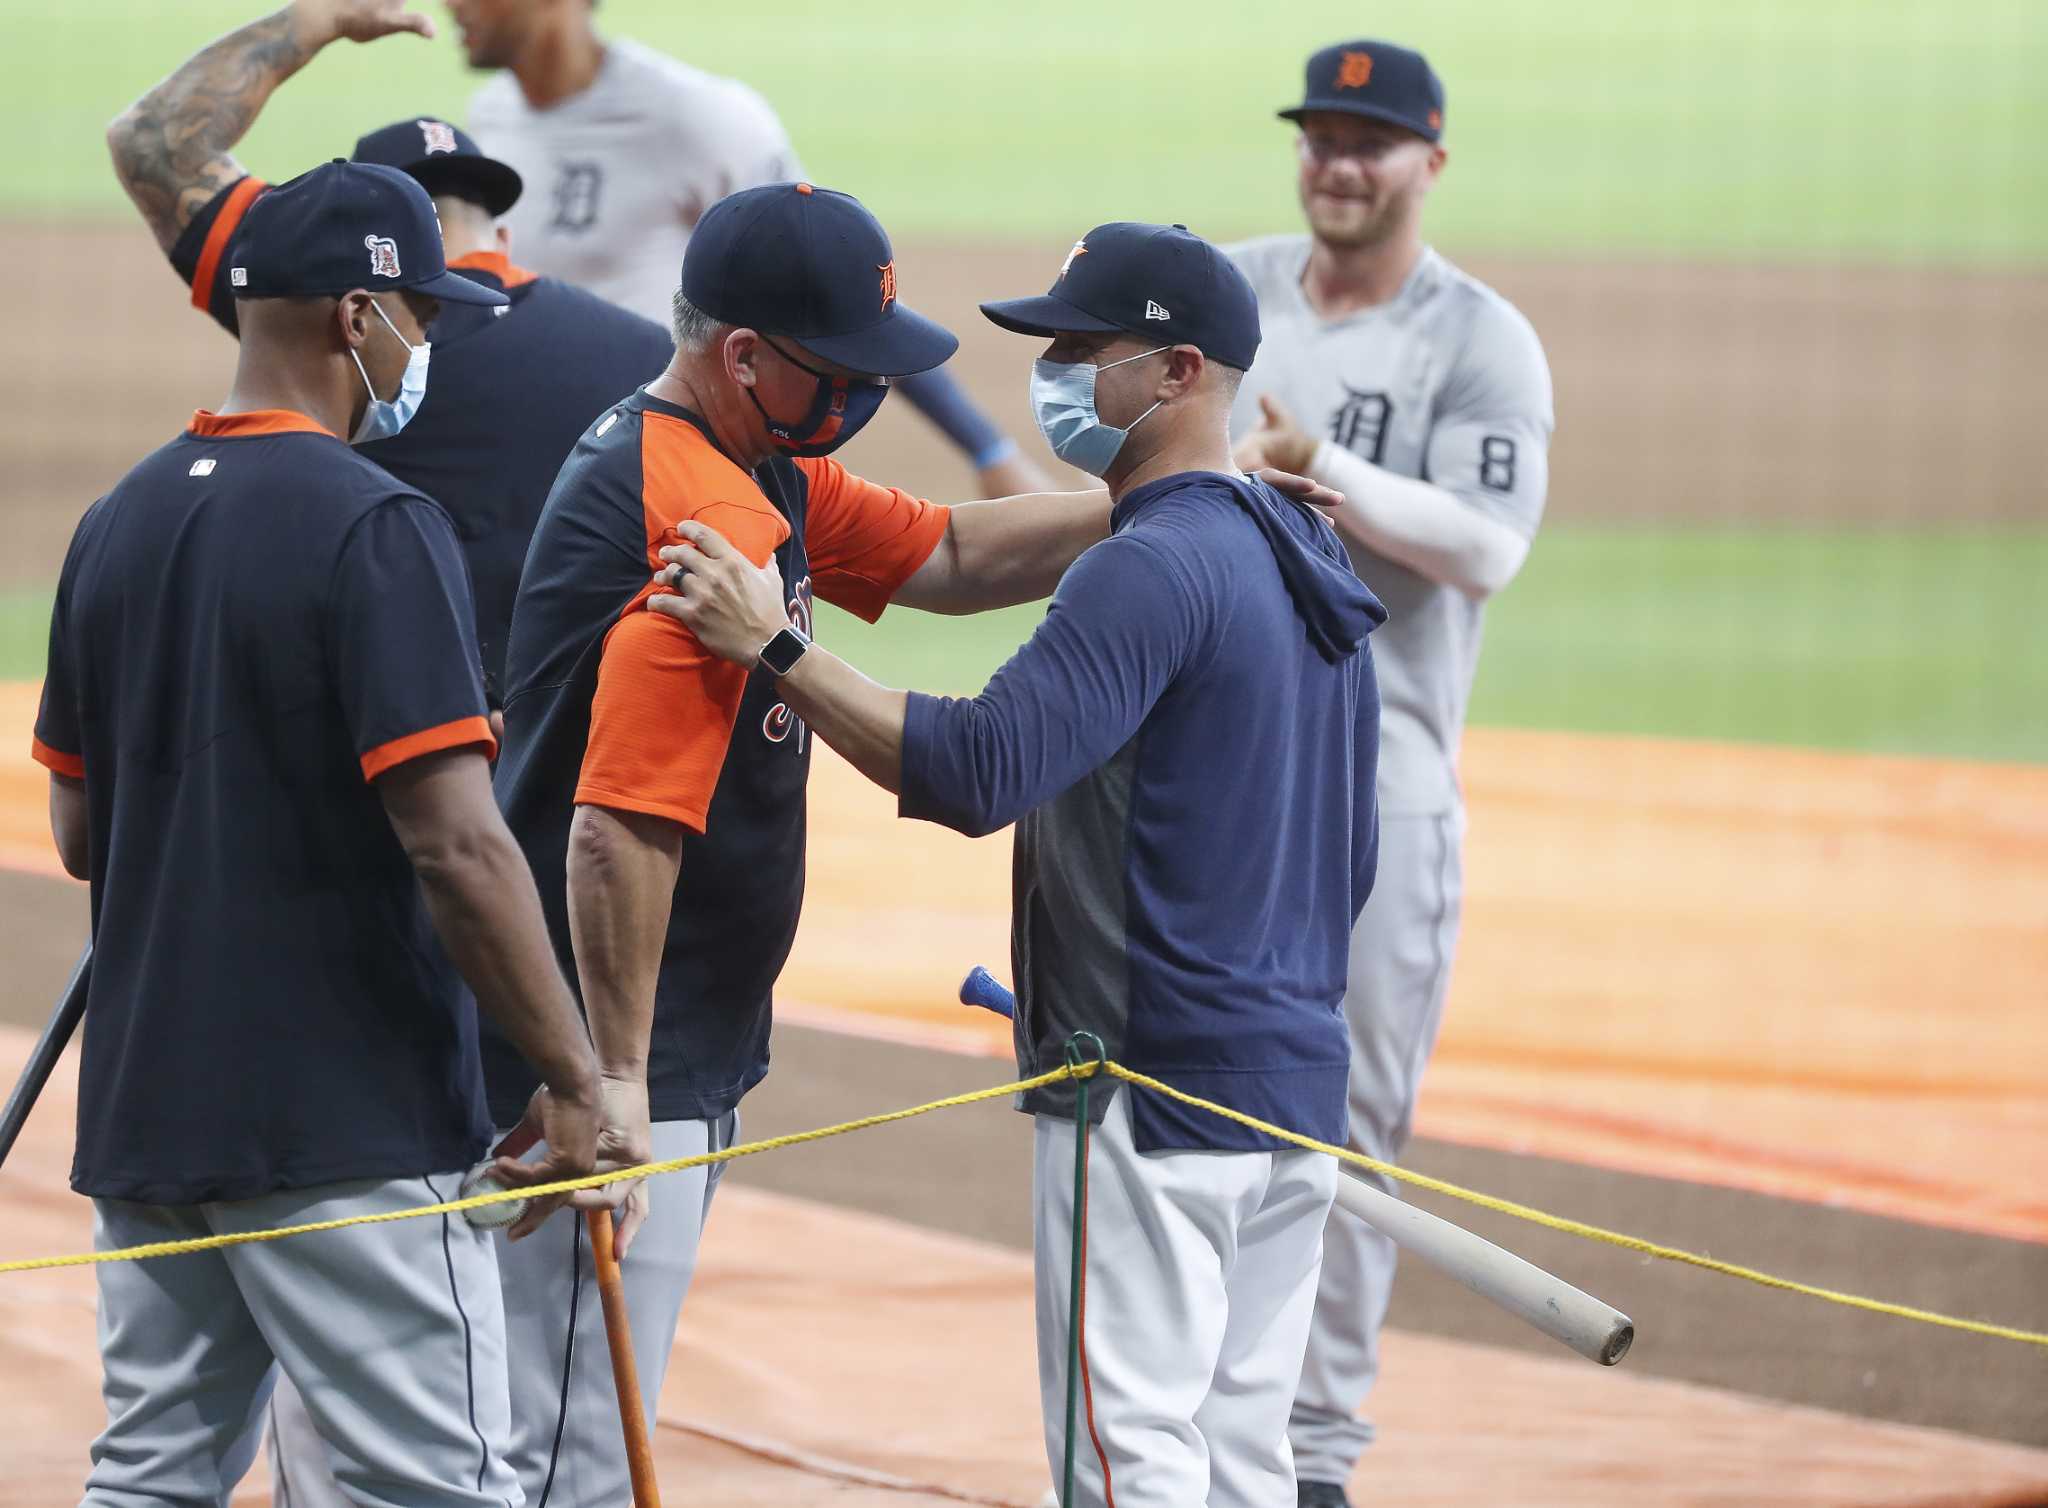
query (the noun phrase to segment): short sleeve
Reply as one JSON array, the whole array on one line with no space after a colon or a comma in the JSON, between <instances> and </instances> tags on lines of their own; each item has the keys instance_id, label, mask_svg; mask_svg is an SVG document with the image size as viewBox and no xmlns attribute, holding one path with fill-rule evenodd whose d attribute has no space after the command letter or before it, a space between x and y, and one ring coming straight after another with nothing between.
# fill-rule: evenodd
<instances>
[{"instance_id":1,"label":"short sleeve","mask_svg":"<svg viewBox=\"0 0 2048 1508\"><path fill-rule=\"evenodd\" d=\"M652 582L636 596L605 638L587 743L575 796L576 803L657 815L703 833L749 672L711 654L683 624L645 609ZM779 516L739 505L714 503L693 511L692 518L718 530L757 566L765 563L788 533ZM670 529L651 544L651 551L678 538Z\"/></svg>"},{"instance_id":2,"label":"short sleeve","mask_svg":"<svg viewBox=\"0 0 2048 1508\"><path fill-rule=\"evenodd\" d=\"M814 594L873 623L899 589L925 563L946 533L950 509L854 476L830 458L797 460L809 487L805 540Z\"/></svg>"},{"instance_id":3,"label":"short sleeve","mask_svg":"<svg viewBox=\"0 0 2048 1508\"><path fill-rule=\"evenodd\" d=\"M336 565L331 592L329 635L337 690L365 780L373 780L400 764L437 751L477 745L494 754L496 745L488 721L470 586L456 534L446 514L421 496L394 498L371 509L349 534Z\"/></svg>"},{"instance_id":4,"label":"short sleeve","mask_svg":"<svg viewBox=\"0 0 2048 1508\"><path fill-rule=\"evenodd\" d=\"M246 176L220 190L191 221L170 251L171 264L190 288L192 306L212 316L229 334L238 334L238 323L232 289L228 250L248 210L268 185L253 176Z\"/></svg>"},{"instance_id":5,"label":"short sleeve","mask_svg":"<svg viewBox=\"0 0 2048 1508\"><path fill-rule=\"evenodd\" d=\"M1526 536L1533 535L1541 518L1547 489L1548 449L1553 423L1551 379L1542 347L1528 321L1505 303L1482 306L1466 347L1442 395L1427 451L1426 479Z\"/></svg>"},{"instance_id":6,"label":"short sleeve","mask_svg":"<svg viewBox=\"0 0 2048 1508\"><path fill-rule=\"evenodd\" d=\"M54 773L75 779L84 779L83 738L77 695L78 683L67 630L69 580L61 584L52 612L46 670L30 752L33 759Z\"/></svg>"}]
</instances>

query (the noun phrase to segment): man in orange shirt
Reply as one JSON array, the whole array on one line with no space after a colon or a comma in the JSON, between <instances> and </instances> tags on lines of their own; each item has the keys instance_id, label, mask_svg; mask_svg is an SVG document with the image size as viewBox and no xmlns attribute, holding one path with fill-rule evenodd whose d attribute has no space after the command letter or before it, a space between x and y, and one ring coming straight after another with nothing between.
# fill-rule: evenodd
<instances>
[{"instance_id":1,"label":"man in orange shirt","mask_svg":"<svg viewBox=\"0 0 2048 1508\"><path fill-rule=\"evenodd\" d=\"M789 587L791 621L808 629L813 593L872 621L891 601L958 614L1045 597L1070 562L1108 530L1107 492L1032 495L947 508L856 478L828 456L878 409L892 378L937 367L954 352L955 337L897 302L894 254L880 225L849 195L788 183L743 190L709 209L689 242L673 313L676 354L668 370L597 419L571 454L543 510L519 588L506 668L506 741L495 783L500 803L536 874L557 954L580 992L599 1056L608 1113L635 1137L627 1155L672 1160L727 1144L740 1098L767 1072L771 992L796 930L803 886L809 732L781 701L774 675L716 659L677 621L642 609L680 523L713 525L757 564L773 559ZM565 1508L627 1501L616 1400L581 1228L562 1221L502 1253L513 1379L514 1462L530 1501ZM714 1181L701 1169L635 1189L618 1235L645 1406L655 1406ZM532 1090L532 1072L502 1040L484 1042L492 1114L513 1125Z\"/></svg>"}]
</instances>

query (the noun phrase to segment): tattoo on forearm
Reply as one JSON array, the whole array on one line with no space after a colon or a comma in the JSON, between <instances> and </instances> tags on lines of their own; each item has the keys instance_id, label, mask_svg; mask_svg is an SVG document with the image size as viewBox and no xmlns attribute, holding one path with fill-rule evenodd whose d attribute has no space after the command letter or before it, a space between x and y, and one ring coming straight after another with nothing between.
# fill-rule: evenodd
<instances>
[{"instance_id":1,"label":"tattoo on forearm","mask_svg":"<svg viewBox=\"0 0 2048 1508\"><path fill-rule=\"evenodd\" d=\"M306 63L318 49L300 35L289 8L245 26L205 48L129 108L108 130L117 176L164 249L169 250L200 210L223 188L244 174L229 151L245 134L273 90Z\"/></svg>"}]
</instances>

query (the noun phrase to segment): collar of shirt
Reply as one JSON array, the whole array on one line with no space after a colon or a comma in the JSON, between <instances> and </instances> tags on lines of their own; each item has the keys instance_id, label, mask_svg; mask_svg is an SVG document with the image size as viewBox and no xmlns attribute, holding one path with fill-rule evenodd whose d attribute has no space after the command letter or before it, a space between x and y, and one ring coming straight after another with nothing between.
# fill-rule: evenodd
<instances>
[{"instance_id":1,"label":"collar of shirt","mask_svg":"<svg viewBox=\"0 0 2048 1508\"><path fill-rule=\"evenodd\" d=\"M200 438L238 438L299 432L315 433L337 438L330 430L303 414L289 409L262 409L230 414L219 414L202 409L195 412L186 432Z\"/></svg>"}]
</instances>

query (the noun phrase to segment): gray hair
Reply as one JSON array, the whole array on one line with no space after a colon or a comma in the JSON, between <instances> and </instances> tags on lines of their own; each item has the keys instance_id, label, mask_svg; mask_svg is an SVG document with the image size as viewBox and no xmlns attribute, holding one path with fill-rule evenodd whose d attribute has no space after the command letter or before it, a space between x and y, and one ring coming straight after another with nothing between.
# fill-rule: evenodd
<instances>
[{"instance_id":1,"label":"gray hair","mask_svg":"<svg viewBox=\"0 0 2048 1508\"><path fill-rule=\"evenodd\" d=\"M703 355L712 347L724 325L688 300L679 286L672 298L672 336L678 350L693 355Z\"/></svg>"}]
</instances>

